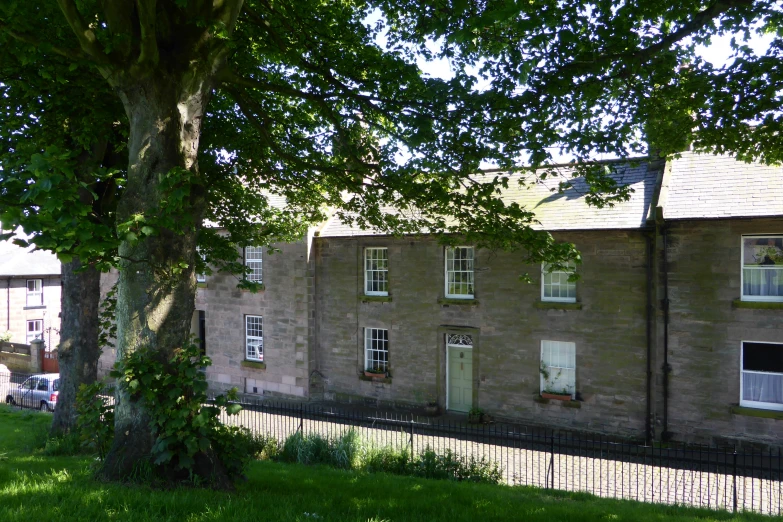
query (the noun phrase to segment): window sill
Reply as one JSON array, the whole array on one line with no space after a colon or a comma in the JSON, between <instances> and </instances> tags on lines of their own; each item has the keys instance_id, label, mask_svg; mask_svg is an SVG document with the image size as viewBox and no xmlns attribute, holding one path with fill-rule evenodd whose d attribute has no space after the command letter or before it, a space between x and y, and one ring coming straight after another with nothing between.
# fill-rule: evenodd
<instances>
[{"instance_id":1,"label":"window sill","mask_svg":"<svg viewBox=\"0 0 783 522\"><path fill-rule=\"evenodd\" d=\"M372 295L367 295L361 294L359 297L360 301L364 303L371 302L391 302L393 297L386 295L388 296Z\"/></svg>"},{"instance_id":2,"label":"window sill","mask_svg":"<svg viewBox=\"0 0 783 522\"><path fill-rule=\"evenodd\" d=\"M777 301L744 301L740 299L735 299L732 304L734 308L757 309L778 309L783 310L783 302Z\"/></svg>"},{"instance_id":3,"label":"window sill","mask_svg":"<svg viewBox=\"0 0 783 522\"><path fill-rule=\"evenodd\" d=\"M552 309L557 310L582 310L582 303L578 302L565 302L543 301L536 301L534 304L535 307L539 309L548 310Z\"/></svg>"},{"instance_id":4,"label":"window sill","mask_svg":"<svg viewBox=\"0 0 783 522\"><path fill-rule=\"evenodd\" d=\"M197 287L200 288L207 288L208 286L209 285L205 282L197 282Z\"/></svg>"},{"instance_id":5,"label":"window sill","mask_svg":"<svg viewBox=\"0 0 783 522\"><path fill-rule=\"evenodd\" d=\"M783 420L783 411L752 408L735 405L730 407L730 414L763 418L767 418L779 420Z\"/></svg>"},{"instance_id":6,"label":"window sill","mask_svg":"<svg viewBox=\"0 0 783 522\"><path fill-rule=\"evenodd\" d=\"M46 309L46 305L38 305L34 306L26 306L22 308L25 310L31 310L42 309Z\"/></svg>"},{"instance_id":7,"label":"window sill","mask_svg":"<svg viewBox=\"0 0 783 522\"><path fill-rule=\"evenodd\" d=\"M560 403L562 407L580 409L582 402L575 400L566 401L549 399L539 396L534 397L534 401L540 404Z\"/></svg>"},{"instance_id":8,"label":"window sill","mask_svg":"<svg viewBox=\"0 0 783 522\"><path fill-rule=\"evenodd\" d=\"M363 374L359 374L359 380L364 381L376 383L388 384L392 384L392 377L368 377Z\"/></svg>"},{"instance_id":9,"label":"window sill","mask_svg":"<svg viewBox=\"0 0 783 522\"><path fill-rule=\"evenodd\" d=\"M264 362L259 361L245 360L241 360L241 366L245 368L253 369L258 370L265 370L267 366Z\"/></svg>"},{"instance_id":10,"label":"window sill","mask_svg":"<svg viewBox=\"0 0 783 522\"><path fill-rule=\"evenodd\" d=\"M474 298L467 298L463 299L457 298L447 298L438 298L437 303L443 305L478 305L479 301Z\"/></svg>"}]
</instances>

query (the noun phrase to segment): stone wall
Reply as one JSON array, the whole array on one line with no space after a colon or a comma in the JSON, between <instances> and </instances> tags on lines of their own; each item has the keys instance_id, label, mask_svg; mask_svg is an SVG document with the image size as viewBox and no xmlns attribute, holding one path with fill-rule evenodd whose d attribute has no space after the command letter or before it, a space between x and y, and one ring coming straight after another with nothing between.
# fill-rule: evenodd
<instances>
[{"instance_id":1,"label":"stone wall","mask_svg":"<svg viewBox=\"0 0 783 522\"><path fill-rule=\"evenodd\" d=\"M473 335L474 405L498 417L511 418L527 422L640 437L644 435L646 399L646 244L642 231L593 231L555 234L558 240L574 242L583 254L577 297L581 310L541 309L540 266L524 266L518 253L477 251L475 301L469 304L443 303L444 291L444 248L433 239L368 237L352 239L322 238L316 239L316 307L317 369L325 376L326 397L344 401L404 403L422 405L433 400L446 407L445 334L463 332ZM576 342L576 388L581 400L568 403L541 400L539 366L542 340ZM363 300L362 249L374 246L388 246L390 301ZM384 382L363 380L363 329L370 327L389 329L389 361L391 378ZM520 275L528 272L534 283L522 283Z\"/></svg>"},{"instance_id":2,"label":"stone wall","mask_svg":"<svg viewBox=\"0 0 783 522\"><path fill-rule=\"evenodd\" d=\"M740 371L741 342L746 341L783 343L783 309L750 309L734 307L733 301L741 296L741 235L783 234L783 219L756 219L751 220L711 220L669 223L668 239L670 323L669 328L669 363L671 367L669 402L669 430L675 439L727 443L746 441L780 445L783 441L783 413L761 410L736 414L740 396ZM662 342L658 342L657 357L658 369L662 362ZM657 419L662 420L662 405L659 401ZM655 386L661 390L661 376Z\"/></svg>"},{"instance_id":3,"label":"stone wall","mask_svg":"<svg viewBox=\"0 0 783 522\"><path fill-rule=\"evenodd\" d=\"M308 391L311 334L309 318L312 314L312 272L309 264L307 242L303 240L294 243L275 245L279 252L263 254L263 278L264 290L254 293L237 289L237 277L225 274L215 274L207 277L206 283L200 284L196 299L196 312L204 310L206 322L206 354L212 358L213 364L206 372L211 389L223 390L236 386L241 393L270 395L307 397ZM245 315L260 315L263 319L264 364L245 361Z\"/></svg>"},{"instance_id":4,"label":"stone wall","mask_svg":"<svg viewBox=\"0 0 783 522\"><path fill-rule=\"evenodd\" d=\"M27 343L26 333L27 321L36 320L42 320L43 328L43 339L46 345L47 349L55 347L59 344L61 293L61 277L57 276L38 276L6 278L0 285L0 334L10 331L11 335L10 341L23 344ZM43 279L43 306L27 306L27 279Z\"/></svg>"}]
</instances>

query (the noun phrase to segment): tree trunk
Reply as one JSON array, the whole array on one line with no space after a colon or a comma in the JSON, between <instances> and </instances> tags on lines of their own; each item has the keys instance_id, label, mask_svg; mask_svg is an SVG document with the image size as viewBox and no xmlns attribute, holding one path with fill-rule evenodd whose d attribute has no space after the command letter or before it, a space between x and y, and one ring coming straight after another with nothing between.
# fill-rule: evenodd
<instances>
[{"instance_id":1,"label":"tree trunk","mask_svg":"<svg viewBox=\"0 0 783 522\"><path fill-rule=\"evenodd\" d=\"M100 272L91 265L83 266L77 257L62 266L62 284L61 305L62 315L60 335L61 339L58 350L60 380L58 400L51 429L52 435L66 433L75 427L75 401L78 388L82 383L91 384L97 379L97 368L100 351L98 342L99 334Z\"/></svg>"},{"instance_id":2,"label":"tree trunk","mask_svg":"<svg viewBox=\"0 0 783 522\"><path fill-rule=\"evenodd\" d=\"M205 202L203 186L200 182L196 157L201 123L210 89L208 71L190 70L185 72L156 72L133 86L118 89L130 121L128 182L118 208L118 224L136 219L140 226L130 228L139 238L126 237L119 247L120 265L117 301L117 358L120 362L129 354L139 349L153 349L164 362L188 340L196 290L194 265L197 234L203 217ZM109 479L121 479L133 474L141 463L149 457L153 441L149 415L143 404L130 399L129 395L118 386L116 391L115 422L115 439L103 465L103 476ZM184 197L179 201L174 193L184 189ZM180 178L172 187L171 180L172 173ZM143 225L152 226L153 232L142 230Z\"/></svg>"}]
</instances>

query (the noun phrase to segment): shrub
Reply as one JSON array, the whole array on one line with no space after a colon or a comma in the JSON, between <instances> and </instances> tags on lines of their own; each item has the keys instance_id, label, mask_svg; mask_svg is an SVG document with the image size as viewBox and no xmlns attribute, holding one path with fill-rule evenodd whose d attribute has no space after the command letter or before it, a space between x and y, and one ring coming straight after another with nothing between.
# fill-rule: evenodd
<instances>
[{"instance_id":1,"label":"shrub","mask_svg":"<svg viewBox=\"0 0 783 522\"><path fill-rule=\"evenodd\" d=\"M385 472L393 474L404 475L409 474L409 467L411 462L410 453L405 449L397 449L390 446L376 447L372 446L367 448L362 458L362 469L369 472Z\"/></svg>"},{"instance_id":2,"label":"shrub","mask_svg":"<svg viewBox=\"0 0 783 522\"><path fill-rule=\"evenodd\" d=\"M478 459L474 456L466 457L461 457L450 449L446 450L444 454L440 455L428 447L411 464L411 474L426 478L430 478L477 482L498 484L501 480L502 473L498 465L487 461L484 457Z\"/></svg>"},{"instance_id":3,"label":"shrub","mask_svg":"<svg viewBox=\"0 0 783 522\"><path fill-rule=\"evenodd\" d=\"M103 395L104 383L98 382L89 385L85 384L80 385L76 399L76 430L82 447L92 453L96 454L100 460L103 460L111 445L114 433L114 406L109 403L109 397Z\"/></svg>"},{"instance_id":4,"label":"shrub","mask_svg":"<svg viewBox=\"0 0 783 522\"><path fill-rule=\"evenodd\" d=\"M343 469L352 469L358 465L358 461L361 451L361 439L355 430L351 429L336 438L327 438L315 433L306 435L297 432L287 438L284 442L280 458L285 461L303 464L324 464Z\"/></svg>"}]
</instances>

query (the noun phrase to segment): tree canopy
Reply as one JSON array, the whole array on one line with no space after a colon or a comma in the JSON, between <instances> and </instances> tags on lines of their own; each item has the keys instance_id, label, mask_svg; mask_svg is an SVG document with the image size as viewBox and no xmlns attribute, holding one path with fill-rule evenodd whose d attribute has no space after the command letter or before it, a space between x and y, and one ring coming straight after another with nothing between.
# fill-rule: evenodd
<instances>
[{"instance_id":1,"label":"tree canopy","mask_svg":"<svg viewBox=\"0 0 783 522\"><path fill-rule=\"evenodd\" d=\"M333 209L344 219L391 232L423 231L456 235L482 246L523 249L527 262L567 262L579 257L573 245L557 243L548 232L533 229L534 213L498 196L509 182L530 183L548 174L557 152L574 156L574 173L588 180L592 204L609 204L628 195L595 157L606 154L626 158L650 152L662 156L689 147L770 162L780 162L781 8L775 2L744 0L627 3L558 1L492 2L388 0L327 2L260 0L64 0L37 2L6 0L0 8L0 41L9 52L0 62L4 107L0 183L5 215L39 232L36 242L66 258L102 259L108 254L121 270L117 312L119 357L148 346L168 355L186 340L200 262L195 249L200 245L211 261L232 272L243 268L232 260L235 244L262 244L299 235L303 224ZM106 467L120 474L152 447L147 412L120 392L115 426L116 440ZM735 34L732 59L726 67L709 64L695 53L695 46L722 34ZM448 59L453 72L447 79L427 76L416 63L429 59ZM743 41L753 30L775 35L765 55L756 55ZM82 161L102 145L128 160ZM228 231L226 236L204 227L205 219ZM276 196L286 200L286 209L269 203Z\"/></svg>"}]
</instances>

